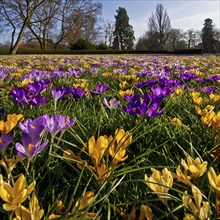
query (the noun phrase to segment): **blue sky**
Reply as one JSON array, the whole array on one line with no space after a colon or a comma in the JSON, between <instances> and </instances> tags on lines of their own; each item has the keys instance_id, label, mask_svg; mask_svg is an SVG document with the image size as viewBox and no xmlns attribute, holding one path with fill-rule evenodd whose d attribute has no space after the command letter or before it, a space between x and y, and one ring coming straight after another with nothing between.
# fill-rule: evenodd
<instances>
[{"instance_id":1,"label":"blue sky","mask_svg":"<svg viewBox=\"0 0 220 220\"><path fill-rule=\"evenodd\" d=\"M161 1L153 0L123 0L125 1L117 0L97 0L97 2L101 2L103 5L102 15L104 20L115 21L114 15L117 14L116 10L120 7L124 7L126 10L130 20L129 22L133 27L135 34L136 40L146 32L147 28L147 22L153 11L154 12L158 3L163 4L164 8L166 9L171 21L171 25L173 28L177 28L181 29L185 31L189 29L200 30L202 29L205 18L211 18L216 28L220 28L220 0L184 0L159 0Z\"/></svg>"}]
</instances>

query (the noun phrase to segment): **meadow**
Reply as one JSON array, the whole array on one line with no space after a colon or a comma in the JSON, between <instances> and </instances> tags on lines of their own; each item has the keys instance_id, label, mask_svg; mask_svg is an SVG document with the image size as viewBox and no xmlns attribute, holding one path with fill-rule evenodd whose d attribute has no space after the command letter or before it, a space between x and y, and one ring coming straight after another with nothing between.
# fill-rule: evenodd
<instances>
[{"instance_id":1,"label":"meadow","mask_svg":"<svg viewBox=\"0 0 220 220\"><path fill-rule=\"evenodd\" d=\"M199 219L217 219L220 215L219 205L220 181L220 57L216 55L185 56L103 55L28 55L24 56L0 56L0 216L0 220L75 219L107 219L111 220L123 219L127 220L178 219L190 220Z\"/></svg>"}]
</instances>

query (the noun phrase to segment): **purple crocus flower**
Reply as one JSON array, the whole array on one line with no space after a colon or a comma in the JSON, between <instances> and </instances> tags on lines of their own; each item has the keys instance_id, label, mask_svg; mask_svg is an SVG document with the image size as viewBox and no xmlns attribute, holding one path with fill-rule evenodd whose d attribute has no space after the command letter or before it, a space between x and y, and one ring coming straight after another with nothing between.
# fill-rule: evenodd
<instances>
[{"instance_id":1,"label":"purple crocus flower","mask_svg":"<svg viewBox=\"0 0 220 220\"><path fill-rule=\"evenodd\" d=\"M163 88L159 86L153 86L151 89L154 95L158 97L158 98L160 97L164 98L162 97L166 97L171 93L171 89L168 87L163 87Z\"/></svg>"},{"instance_id":2,"label":"purple crocus flower","mask_svg":"<svg viewBox=\"0 0 220 220\"><path fill-rule=\"evenodd\" d=\"M14 139L15 135L13 133L11 136L7 136L9 135L3 133L2 135L1 133L0 140L0 151L2 154L3 156L4 154L4 153L8 146L12 141Z\"/></svg>"},{"instance_id":3,"label":"purple crocus flower","mask_svg":"<svg viewBox=\"0 0 220 220\"><path fill-rule=\"evenodd\" d=\"M33 139L38 136L41 136L42 132L44 131L45 127L44 123L45 119L43 116L38 116L40 117L33 119L35 120L27 119L22 123L20 121L19 126L20 130L24 133L27 134Z\"/></svg>"},{"instance_id":4,"label":"purple crocus flower","mask_svg":"<svg viewBox=\"0 0 220 220\"><path fill-rule=\"evenodd\" d=\"M22 89L14 88L11 90L11 95L14 97L15 101L23 105L27 106L28 104L27 95L28 97L28 91L21 88Z\"/></svg>"},{"instance_id":5,"label":"purple crocus flower","mask_svg":"<svg viewBox=\"0 0 220 220\"><path fill-rule=\"evenodd\" d=\"M70 116L55 115L57 114L52 115L52 117L48 117L50 116L47 114L45 116L44 114L45 122L44 120L45 129L51 133L52 137L54 137L58 132L63 131L72 126L75 124L75 120L74 119L70 120L69 117Z\"/></svg>"},{"instance_id":6,"label":"purple crocus flower","mask_svg":"<svg viewBox=\"0 0 220 220\"><path fill-rule=\"evenodd\" d=\"M57 101L61 98L63 98L65 91L63 90L52 90L52 92L51 93L54 100Z\"/></svg>"},{"instance_id":7,"label":"purple crocus flower","mask_svg":"<svg viewBox=\"0 0 220 220\"><path fill-rule=\"evenodd\" d=\"M72 94L72 96L73 96L75 100L77 100L86 95L86 93L82 90L79 88L68 88L68 93Z\"/></svg>"},{"instance_id":8,"label":"purple crocus flower","mask_svg":"<svg viewBox=\"0 0 220 220\"><path fill-rule=\"evenodd\" d=\"M22 137L22 144L18 143L15 144L15 147L18 153L18 157L19 156L24 158L25 157L31 158L36 155L40 153L40 152L44 150L48 143L48 141L46 141L42 144L41 145L41 140L40 136L36 136L33 140L28 134L23 134Z\"/></svg>"},{"instance_id":9,"label":"purple crocus flower","mask_svg":"<svg viewBox=\"0 0 220 220\"><path fill-rule=\"evenodd\" d=\"M165 110L159 110L159 104L155 102L156 103L154 103L151 105L150 106L148 109L147 114L148 117L150 118L161 115L164 111Z\"/></svg>"},{"instance_id":10,"label":"purple crocus flower","mask_svg":"<svg viewBox=\"0 0 220 220\"><path fill-rule=\"evenodd\" d=\"M112 98L109 102L109 104L106 99L107 98L104 98L104 102L103 102L111 111L111 109L115 109L118 108L118 107L120 103L120 101L118 101L114 98Z\"/></svg>"},{"instance_id":11,"label":"purple crocus flower","mask_svg":"<svg viewBox=\"0 0 220 220\"><path fill-rule=\"evenodd\" d=\"M38 94L46 90L46 85L40 81L34 81L33 83L29 83L28 86L28 90L33 94Z\"/></svg>"},{"instance_id":12,"label":"purple crocus flower","mask_svg":"<svg viewBox=\"0 0 220 220\"><path fill-rule=\"evenodd\" d=\"M90 92L93 94L97 94L98 95L108 90L110 88L106 85L100 84L96 84L96 87Z\"/></svg>"},{"instance_id":13,"label":"purple crocus flower","mask_svg":"<svg viewBox=\"0 0 220 220\"><path fill-rule=\"evenodd\" d=\"M43 96L37 96L35 97L30 97L29 100L29 104L35 107L36 106L42 106L48 102L48 98L46 98Z\"/></svg>"}]
</instances>

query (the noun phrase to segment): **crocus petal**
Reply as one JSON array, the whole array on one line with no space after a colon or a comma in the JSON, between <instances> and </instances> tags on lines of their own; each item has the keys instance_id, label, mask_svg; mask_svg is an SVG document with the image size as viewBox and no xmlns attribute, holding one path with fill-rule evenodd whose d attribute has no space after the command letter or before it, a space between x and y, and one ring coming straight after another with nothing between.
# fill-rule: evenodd
<instances>
[{"instance_id":1,"label":"crocus petal","mask_svg":"<svg viewBox=\"0 0 220 220\"><path fill-rule=\"evenodd\" d=\"M22 174L16 181L13 187L12 192L13 195L19 195L17 194L26 188L26 179L24 175Z\"/></svg>"},{"instance_id":2,"label":"crocus petal","mask_svg":"<svg viewBox=\"0 0 220 220\"><path fill-rule=\"evenodd\" d=\"M7 211L12 211L17 209L18 205L19 204L14 204L6 203L4 204L3 205L3 209Z\"/></svg>"},{"instance_id":3,"label":"crocus petal","mask_svg":"<svg viewBox=\"0 0 220 220\"><path fill-rule=\"evenodd\" d=\"M20 204L26 200L28 195L27 190L28 189L25 189L23 190L13 199L12 204L16 205L14 204Z\"/></svg>"},{"instance_id":4,"label":"crocus petal","mask_svg":"<svg viewBox=\"0 0 220 220\"><path fill-rule=\"evenodd\" d=\"M72 210L72 214L75 210L80 210L86 208L92 201L94 197L94 192L90 191L88 192L86 192L83 196L82 198L78 199Z\"/></svg>"},{"instance_id":5,"label":"crocus petal","mask_svg":"<svg viewBox=\"0 0 220 220\"><path fill-rule=\"evenodd\" d=\"M24 147L22 147L24 146L19 143L16 143L15 146L16 149L19 157L26 157L26 152Z\"/></svg>"},{"instance_id":6,"label":"crocus petal","mask_svg":"<svg viewBox=\"0 0 220 220\"><path fill-rule=\"evenodd\" d=\"M0 195L3 200L8 203L11 203L12 197L12 188L9 184L5 183L1 186L1 191Z\"/></svg>"}]
</instances>

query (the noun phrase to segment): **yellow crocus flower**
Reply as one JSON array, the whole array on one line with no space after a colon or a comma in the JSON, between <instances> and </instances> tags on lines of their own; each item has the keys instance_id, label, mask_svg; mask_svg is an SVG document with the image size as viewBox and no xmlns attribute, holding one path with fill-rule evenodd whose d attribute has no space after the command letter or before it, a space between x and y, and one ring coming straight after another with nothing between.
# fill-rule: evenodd
<instances>
[{"instance_id":1,"label":"yellow crocus flower","mask_svg":"<svg viewBox=\"0 0 220 220\"><path fill-rule=\"evenodd\" d=\"M122 91L121 89L119 92L119 96L124 97L126 95L130 95L134 94L133 90L129 89L131 90Z\"/></svg>"},{"instance_id":2,"label":"yellow crocus flower","mask_svg":"<svg viewBox=\"0 0 220 220\"><path fill-rule=\"evenodd\" d=\"M140 215L139 220L143 220L147 219L148 220L152 220L153 218L153 214L151 209L146 205L141 205L140 208Z\"/></svg>"},{"instance_id":3,"label":"yellow crocus flower","mask_svg":"<svg viewBox=\"0 0 220 220\"><path fill-rule=\"evenodd\" d=\"M163 169L162 172L159 171L153 168L152 169L152 174L149 178L145 173L145 178L146 184L151 190L157 193L160 200L166 205L167 205L167 198L169 198L169 195L167 194L170 188L172 187L173 183L173 177L170 171L166 168Z\"/></svg>"},{"instance_id":4,"label":"yellow crocus flower","mask_svg":"<svg viewBox=\"0 0 220 220\"><path fill-rule=\"evenodd\" d=\"M23 220L40 220L42 217L44 213L44 210L40 208L37 197L34 194L31 199L29 209L23 206L19 207L15 210L16 218L12 219L15 220Z\"/></svg>"},{"instance_id":5,"label":"yellow crocus flower","mask_svg":"<svg viewBox=\"0 0 220 220\"><path fill-rule=\"evenodd\" d=\"M95 167L99 167L98 166L105 152L108 147L108 141L107 137L103 136L100 136L96 142L94 136L93 136L89 139L88 146L88 151L92 161Z\"/></svg>"},{"instance_id":6,"label":"yellow crocus flower","mask_svg":"<svg viewBox=\"0 0 220 220\"><path fill-rule=\"evenodd\" d=\"M121 88L125 88L128 84L127 81L123 81L119 83L119 87Z\"/></svg>"},{"instance_id":7,"label":"yellow crocus flower","mask_svg":"<svg viewBox=\"0 0 220 220\"><path fill-rule=\"evenodd\" d=\"M210 99L214 105L216 105L220 104L220 95L215 94L211 93L209 96Z\"/></svg>"},{"instance_id":8,"label":"yellow crocus flower","mask_svg":"<svg viewBox=\"0 0 220 220\"><path fill-rule=\"evenodd\" d=\"M94 192L90 191L86 192L80 199L79 198L73 207L71 212L73 213L77 210L79 211L85 208L89 205L90 205L92 201L94 198Z\"/></svg>"},{"instance_id":9,"label":"yellow crocus flower","mask_svg":"<svg viewBox=\"0 0 220 220\"><path fill-rule=\"evenodd\" d=\"M194 161L191 157L187 157L187 163L186 161L182 159L181 162L182 166L184 167L185 171L189 170L191 174L192 177L196 179L197 178L201 176L206 172L207 166L207 162L205 161L206 162L201 162L200 158L198 156Z\"/></svg>"},{"instance_id":10,"label":"yellow crocus flower","mask_svg":"<svg viewBox=\"0 0 220 220\"><path fill-rule=\"evenodd\" d=\"M32 192L34 188L35 182L31 183L28 187L27 185L25 176L22 174L17 180L14 184L14 186L13 187L7 183L5 182L4 181L1 187L1 195L0 195L4 202L5 201L7 203L3 204L3 208L7 211L9 211L16 210L20 205L22 203L27 199L28 195Z\"/></svg>"},{"instance_id":11,"label":"yellow crocus flower","mask_svg":"<svg viewBox=\"0 0 220 220\"><path fill-rule=\"evenodd\" d=\"M97 176L98 177L100 182L103 183L105 182L107 178L110 174L110 173L106 165L106 163L103 163L99 166L98 166L96 170Z\"/></svg>"},{"instance_id":12,"label":"yellow crocus flower","mask_svg":"<svg viewBox=\"0 0 220 220\"><path fill-rule=\"evenodd\" d=\"M175 91L175 94L178 96L182 96L184 92L183 89L179 88L178 87Z\"/></svg>"},{"instance_id":13,"label":"yellow crocus flower","mask_svg":"<svg viewBox=\"0 0 220 220\"><path fill-rule=\"evenodd\" d=\"M10 158L5 157L4 159L0 160L0 165L3 166L3 167L8 175L9 175L12 170L13 170L17 163L25 159L18 156L12 156L14 157Z\"/></svg>"},{"instance_id":14,"label":"yellow crocus flower","mask_svg":"<svg viewBox=\"0 0 220 220\"><path fill-rule=\"evenodd\" d=\"M191 214L186 214L183 219L184 220L196 220L196 218Z\"/></svg>"},{"instance_id":15,"label":"yellow crocus flower","mask_svg":"<svg viewBox=\"0 0 220 220\"><path fill-rule=\"evenodd\" d=\"M7 116L7 120L5 123L4 121L0 121L0 132L2 133L6 133L6 134L10 132L17 124L18 122L23 116L22 114L17 115L15 114L8 114Z\"/></svg>"},{"instance_id":16,"label":"yellow crocus flower","mask_svg":"<svg viewBox=\"0 0 220 220\"><path fill-rule=\"evenodd\" d=\"M210 207L208 202L203 202L202 199L202 194L200 190L195 186L192 186L192 191L194 202L193 201L191 197L191 196L188 195L187 192L183 195L182 200L183 203L186 208L193 212L198 218L202 220L206 220L208 218Z\"/></svg>"},{"instance_id":17,"label":"yellow crocus flower","mask_svg":"<svg viewBox=\"0 0 220 220\"><path fill-rule=\"evenodd\" d=\"M183 171L179 168L181 167L179 165L176 170L176 174L173 174L173 176L175 179L176 177L178 181L183 183L187 185L191 185L191 181L190 183L191 178L192 177L188 176L186 170L185 172L181 172Z\"/></svg>"},{"instance_id":18,"label":"yellow crocus flower","mask_svg":"<svg viewBox=\"0 0 220 220\"><path fill-rule=\"evenodd\" d=\"M215 116L216 116L215 112L211 111L212 112L209 112L201 117L201 120L204 125L210 127L212 125L212 121Z\"/></svg>"},{"instance_id":19,"label":"yellow crocus flower","mask_svg":"<svg viewBox=\"0 0 220 220\"><path fill-rule=\"evenodd\" d=\"M112 136L111 135L108 139L109 143L109 153L113 159L113 163L112 161L113 166L117 164L119 162L121 162L127 159L128 157L129 156L125 156L126 152L126 149L131 142L132 140L132 134L129 132L128 131L126 132L122 129L116 129L115 134L114 140Z\"/></svg>"},{"instance_id":20,"label":"yellow crocus flower","mask_svg":"<svg viewBox=\"0 0 220 220\"><path fill-rule=\"evenodd\" d=\"M208 178L210 186L215 190L220 192L220 174L217 176L214 169L211 167L210 168L208 172Z\"/></svg>"},{"instance_id":21,"label":"yellow crocus flower","mask_svg":"<svg viewBox=\"0 0 220 220\"><path fill-rule=\"evenodd\" d=\"M22 81L18 86L18 87L22 87L23 88L28 86L28 82L29 83L33 81L30 79L26 79L22 80Z\"/></svg>"},{"instance_id":22,"label":"yellow crocus flower","mask_svg":"<svg viewBox=\"0 0 220 220\"><path fill-rule=\"evenodd\" d=\"M215 132L219 127L220 129L220 111L212 117L211 122L212 127L214 130Z\"/></svg>"},{"instance_id":23,"label":"yellow crocus flower","mask_svg":"<svg viewBox=\"0 0 220 220\"><path fill-rule=\"evenodd\" d=\"M202 101L202 97L201 97L199 92L193 92L192 91L191 96L196 106L200 106L201 105L203 100Z\"/></svg>"}]
</instances>

